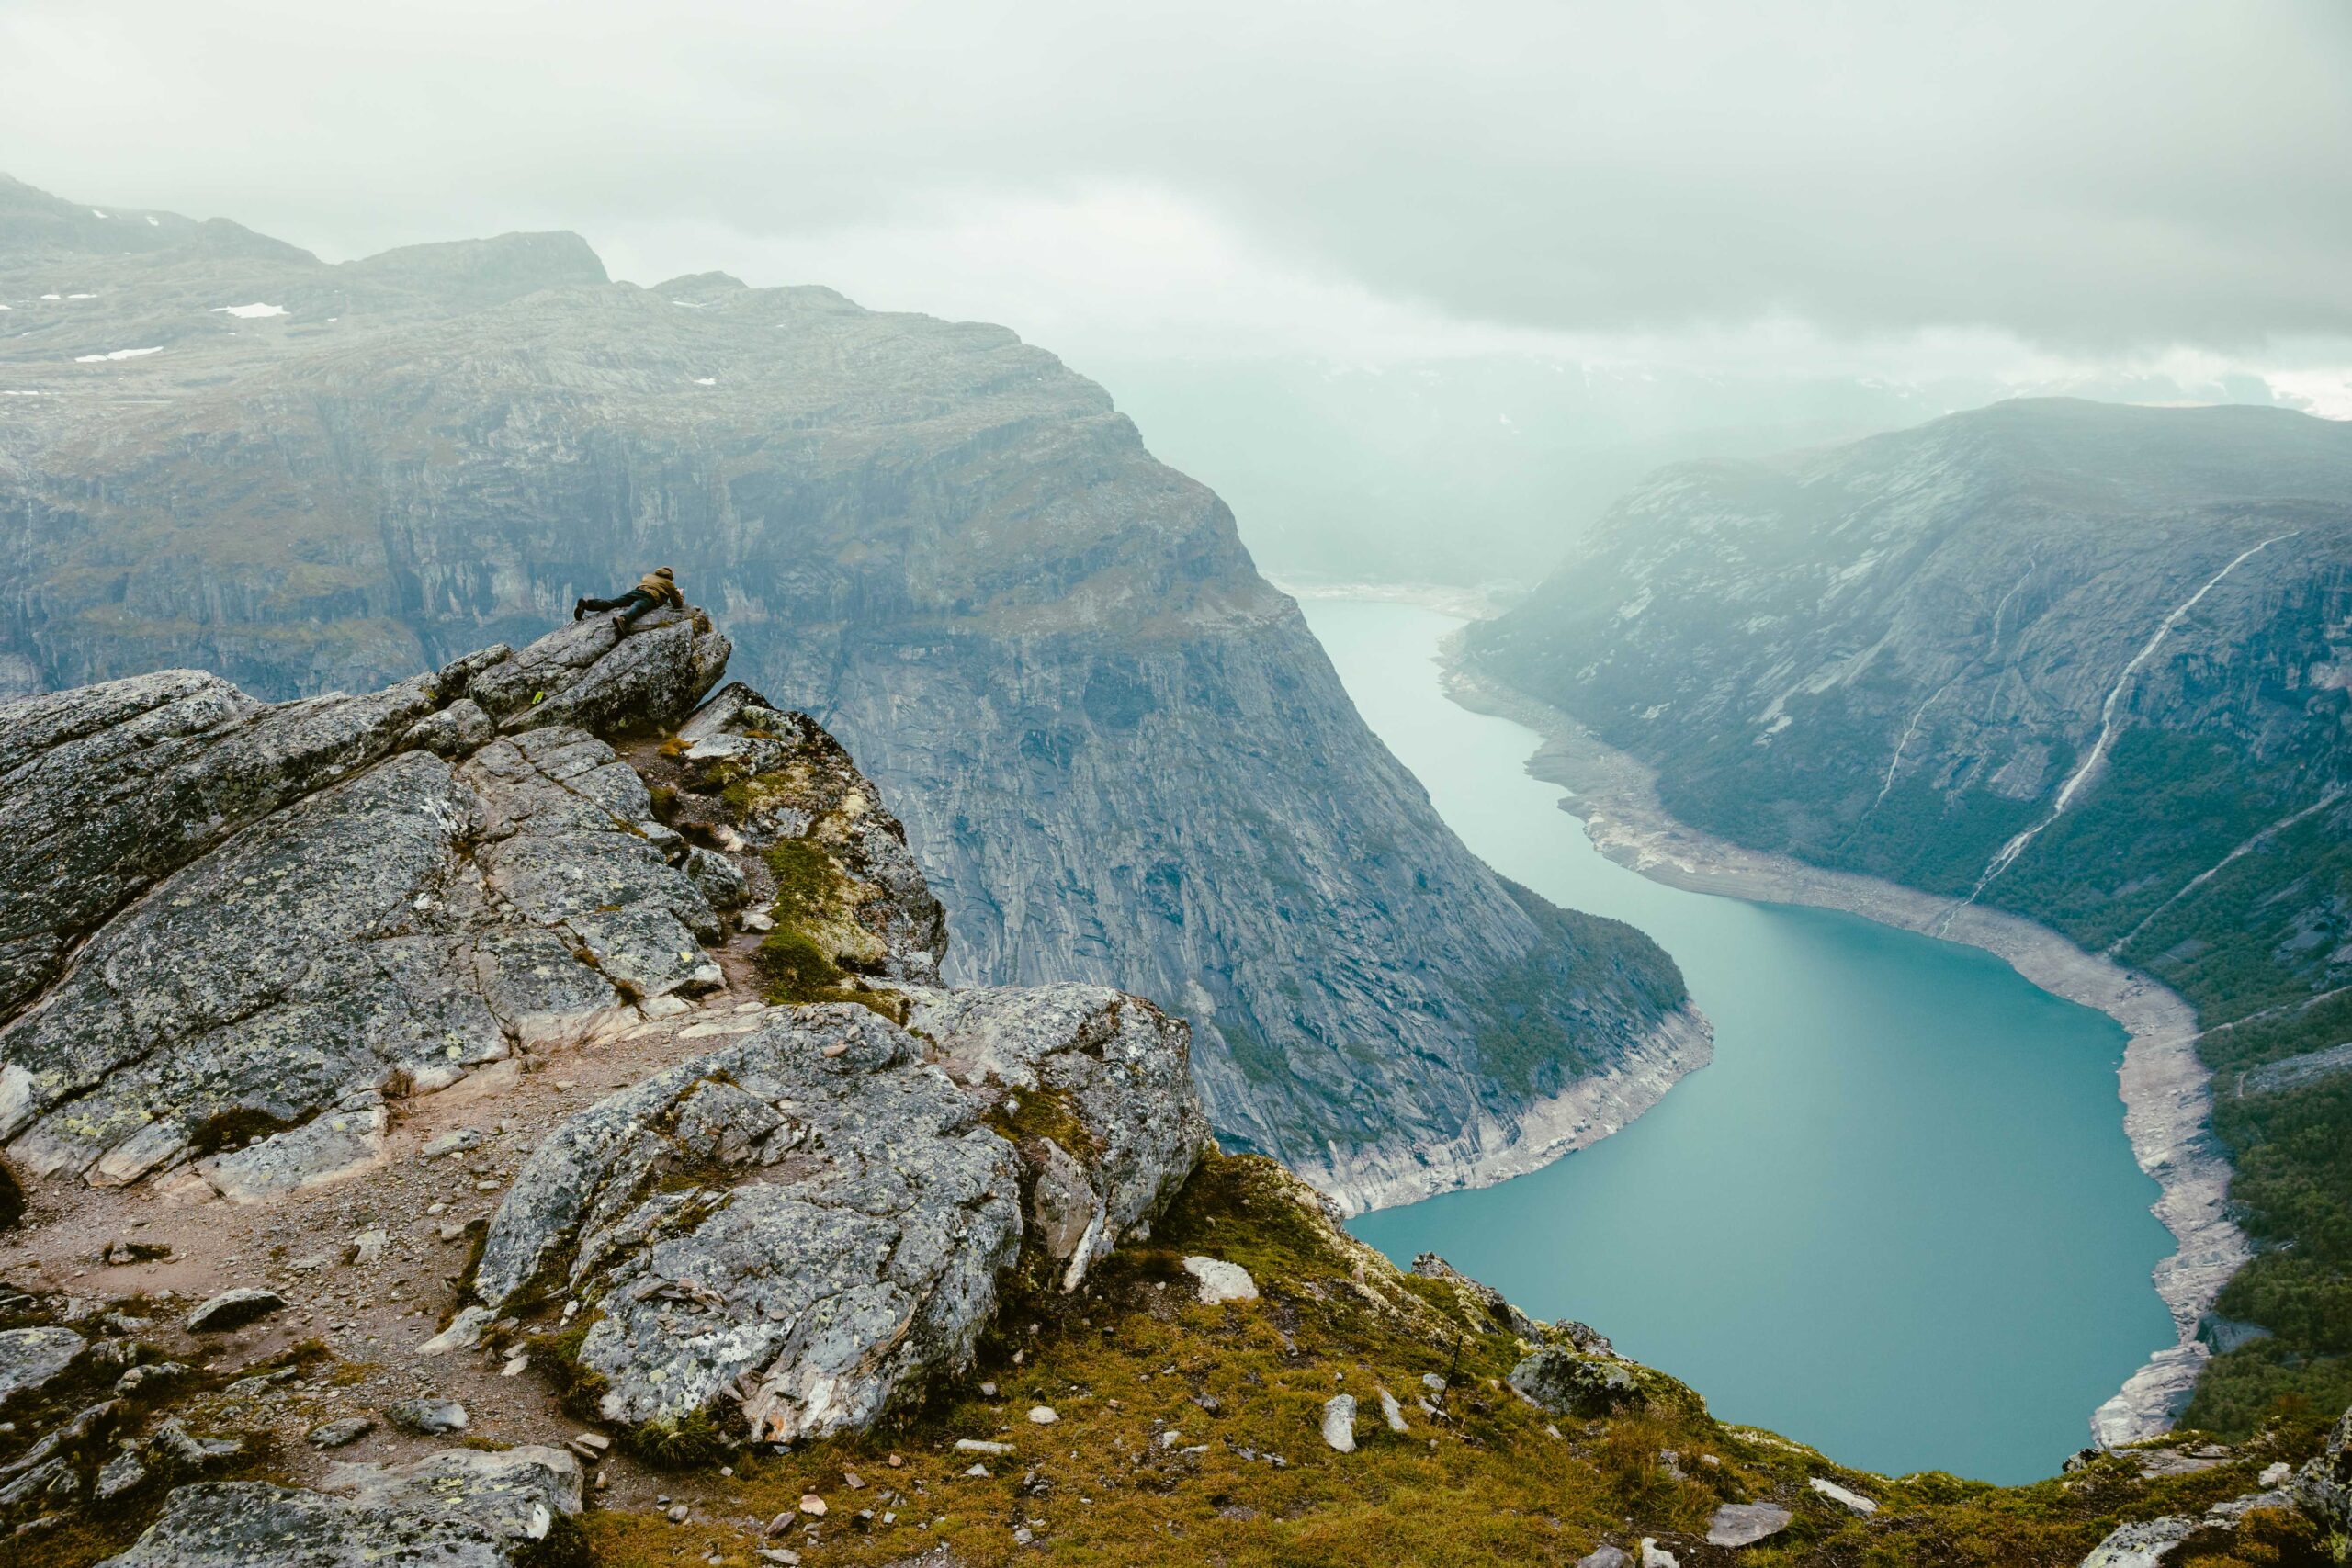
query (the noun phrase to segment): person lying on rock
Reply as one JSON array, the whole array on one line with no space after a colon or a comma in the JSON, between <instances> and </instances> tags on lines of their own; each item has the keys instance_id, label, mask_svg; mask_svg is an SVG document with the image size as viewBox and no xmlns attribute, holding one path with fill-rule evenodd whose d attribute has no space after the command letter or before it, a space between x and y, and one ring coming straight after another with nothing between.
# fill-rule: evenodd
<instances>
[{"instance_id":1,"label":"person lying on rock","mask_svg":"<svg viewBox=\"0 0 2352 1568\"><path fill-rule=\"evenodd\" d=\"M625 629L642 615L664 604L684 610L686 603L675 583L672 568L664 565L641 577L638 584L623 595L611 599L583 597L575 602L574 619L576 623L588 613L622 610L621 626Z\"/></svg>"}]
</instances>

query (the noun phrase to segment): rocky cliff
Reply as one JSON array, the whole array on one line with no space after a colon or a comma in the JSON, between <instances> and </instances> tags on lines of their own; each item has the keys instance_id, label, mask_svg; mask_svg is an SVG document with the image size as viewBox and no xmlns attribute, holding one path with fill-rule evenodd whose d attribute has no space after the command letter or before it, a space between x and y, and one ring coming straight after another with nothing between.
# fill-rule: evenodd
<instances>
[{"instance_id":1,"label":"rocky cliff","mask_svg":"<svg viewBox=\"0 0 2352 1568\"><path fill-rule=\"evenodd\" d=\"M740 674L839 732L906 810L910 843L956 934L948 972L962 982L1098 981L1152 997L1200 1024L1194 1066L1212 1115L1231 1140L1287 1157L1356 1205L1394 1200L1522 1166L1573 1139L1577 1088L1669 1081L1704 1049L1671 961L1628 928L1562 913L1507 886L1466 852L1358 717L1291 603L1258 578L1216 497L1155 461L1102 390L1001 329L865 311L825 288L750 289L721 275L616 285L571 235L513 235L330 265L230 225L72 204L0 186L0 534L19 565L0 602L0 672L25 693L193 665L274 699L407 681L497 637L520 642L659 560L729 626Z\"/></svg>"},{"instance_id":2,"label":"rocky cliff","mask_svg":"<svg viewBox=\"0 0 2352 1568\"><path fill-rule=\"evenodd\" d=\"M2199 1052L2218 1076L2213 1122L2239 1165L2231 1210L2263 1248L2186 1353L2223 1349L2190 1418L2242 1431L2290 1388L2333 1404L2352 1394L2352 1269L2348 1081L2324 1053L2352 1033L2352 427L2274 410L2126 408L2030 400L1776 461L1665 469L1630 495L1528 603L1467 638L1470 671L1544 701L1656 770L1658 798L1676 818L1740 844L1900 882L1941 897L1940 929L1981 908L2023 915L2181 992L2199 1012ZM2204 1090L2194 1081L2159 1086L2198 1128ZM2196 1149L2159 1142L2143 1159L2194 1160Z\"/></svg>"},{"instance_id":3,"label":"rocky cliff","mask_svg":"<svg viewBox=\"0 0 2352 1568\"><path fill-rule=\"evenodd\" d=\"M213 677L171 671L0 705L11 825L28 847L5 886L17 962L0 1059L9 1108L0 1247L0 1568L643 1568L651 1563L999 1565L1053 1551L1100 1561L1729 1562L2131 1563L2159 1548L2301 1562L2342 1525L2346 1435L2305 1416L2235 1447L2185 1442L2084 1457L2065 1480L2014 1492L1856 1472L1792 1441L1715 1421L1696 1394L1579 1323L1541 1324L1430 1255L1405 1273L1339 1228L1328 1200L1265 1158L1216 1152L1189 1076L1187 1028L1139 998L1085 984L962 989L939 984L946 928L885 794L817 723L721 676L729 644L701 614L656 613L627 631L600 615L517 649L493 645L372 695L260 703Z\"/></svg>"}]
</instances>

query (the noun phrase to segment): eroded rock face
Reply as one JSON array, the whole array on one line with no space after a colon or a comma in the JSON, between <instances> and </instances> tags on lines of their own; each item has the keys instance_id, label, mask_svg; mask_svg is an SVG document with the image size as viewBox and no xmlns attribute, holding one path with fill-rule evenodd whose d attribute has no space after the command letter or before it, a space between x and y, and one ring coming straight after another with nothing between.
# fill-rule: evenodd
<instances>
[{"instance_id":1,"label":"eroded rock face","mask_svg":"<svg viewBox=\"0 0 2352 1568\"><path fill-rule=\"evenodd\" d=\"M869 1008L848 1003L769 1010L748 1036L605 1100L567 1122L531 1156L492 1221L474 1278L474 1292L493 1311L567 1294L593 1319L576 1350L579 1366L600 1384L599 1413L612 1422L662 1427L712 1415L739 1437L784 1442L869 1426L905 1384L966 1365L1023 1246L1025 1196L1059 1179L1061 1201L1088 1214L1044 1244L1059 1277L1073 1278L1116 1239L1147 1227L1190 1171L1206 1135L1185 1071L1186 1032L1136 998L1069 987L1033 1011L985 992L963 1013L934 993L918 1006L972 1030L1021 1014L991 1073L972 1058L948 1058ZM1064 1137L1030 1161L982 1115L1021 1091L1062 1094ZM939 1044L978 1038L951 1029Z\"/></svg>"},{"instance_id":2,"label":"eroded rock face","mask_svg":"<svg viewBox=\"0 0 2352 1568\"><path fill-rule=\"evenodd\" d=\"M616 733L675 721L718 675L727 640L686 616L617 638L612 616L597 616L515 653L500 647L371 696L258 705L214 678L179 671L0 706L0 760L8 763L0 822L31 849L0 870L0 999L48 989L0 1030L0 1134L30 1169L118 1185L275 1133L198 1168L220 1193L248 1201L363 1169L379 1157L380 1089L432 1090L523 1045L579 1032L628 998L717 985L720 973L701 944L719 937L718 917L682 862L686 846L656 821L644 783L583 722ZM86 943L61 971L59 954L93 927Z\"/></svg>"}]
</instances>

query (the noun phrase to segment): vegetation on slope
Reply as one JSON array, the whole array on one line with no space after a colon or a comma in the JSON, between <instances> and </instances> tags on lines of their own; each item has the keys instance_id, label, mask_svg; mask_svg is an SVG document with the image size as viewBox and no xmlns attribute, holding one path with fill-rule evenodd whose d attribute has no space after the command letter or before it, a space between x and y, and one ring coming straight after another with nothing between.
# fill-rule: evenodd
<instances>
[{"instance_id":1,"label":"vegetation on slope","mask_svg":"<svg viewBox=\"0 0 2352 1568\"><path fill-rule=\"evenodd\" d=\"M2075 1564L2118 1521L2201 1508L2247 1490L2270 1458L2301 1458L2317 1445L2315 1422L2283 1424L2218 1468L2147 1480L2129 1456L2109 1456L2066 1477L2007 1490L1933 1473L1892 1479L1851 1472L1769 1433L1716 1423L1692 1391L1649 1369L1633 1369L1645 1398L1605 1421L1549 1416L1512 1393L1504 1380L1531 1348L1472 1286L1397 1270L1332 1224L1303 1187L1269 1160L1230 1156L1204 1163L1149 1245L1121 1249L1073 1297L1041 1292L1010 1303L974 1371L865 1436L737 1460L699 1517L682 1527L644 1512L597 1511L587 1521L598 1562L617 1568L706 1563L757 1568L760 1549L793 1551L807 1564L892 1564L943 1544L974 1568L1045 1555L1065 1564L1572 1563L1605 1540L1631 1549L1649 1535L1693 1565L1729 1558L1702 1545L1707 1518L1721 1503L1770 1499L1794 1513L1791 1528L1738 1555L1750 1564ZM2208 1568L2316 1561L2309 1530L2296 1517L2268 1513L2234 1536L2194 1540L2169 1561ZM1203 1306L1182 1258L1212 1255L1248 1268L1263 1294L1259 1301ZM1358 1398L1357 1452L1335 1453L1317 1435L1325 1400L1341 1392ZM1818 1476L1880 1501L1878 1515L1862 1519L1810 1488ZM1377 1402L1384 1386L1403 1403L1407 1431L1388 1430ZM1416 1404L1430 1375L1444 1381L1433 1416ZM956 1438L1011 1445L1007 1455L955 1450Z\"/></svg>"}]
</instances>

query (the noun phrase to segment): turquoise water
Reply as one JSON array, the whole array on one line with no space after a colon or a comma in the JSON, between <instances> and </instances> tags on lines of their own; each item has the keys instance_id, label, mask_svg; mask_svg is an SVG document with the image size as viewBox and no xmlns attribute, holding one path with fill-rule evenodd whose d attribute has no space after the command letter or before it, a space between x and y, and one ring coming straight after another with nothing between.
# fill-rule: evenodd
<instances>
[{"instance_id":1,"label":"turquoise water","mask_svg":"<svg viewBox=\"0 0 2352 1568\"><path fill-rule=\"evenodd\" d=\"M2116 1077L2125 1036L2106 1016L2042 993L1993 956L1839 913L1709 897L1655 884L1602 858L1557 803L1562 792L1524 773L1534 734L1444 700L1432 657L1453 619L1411 605L1309 600L1306 614L1369 724L1419 778L1448 824L1495 867L1561 904L1631 921L1672 953L1715 1031L1716 1057L1627 1130L1527 1177L1359 1218L1352 1228L1399 1263L1432 1249L1541 1317L1580 1317L1611 1337L1619 1350L1690 1382L1720 1417L1772 1427L1849 1464L1890 1474L1933 1468L2004 1483L2044 1476L2088 1439L2086 1417L2172 1333L2149 1270L2171 1248L2123 1134Z\"/></svg>"}]
</instances>

